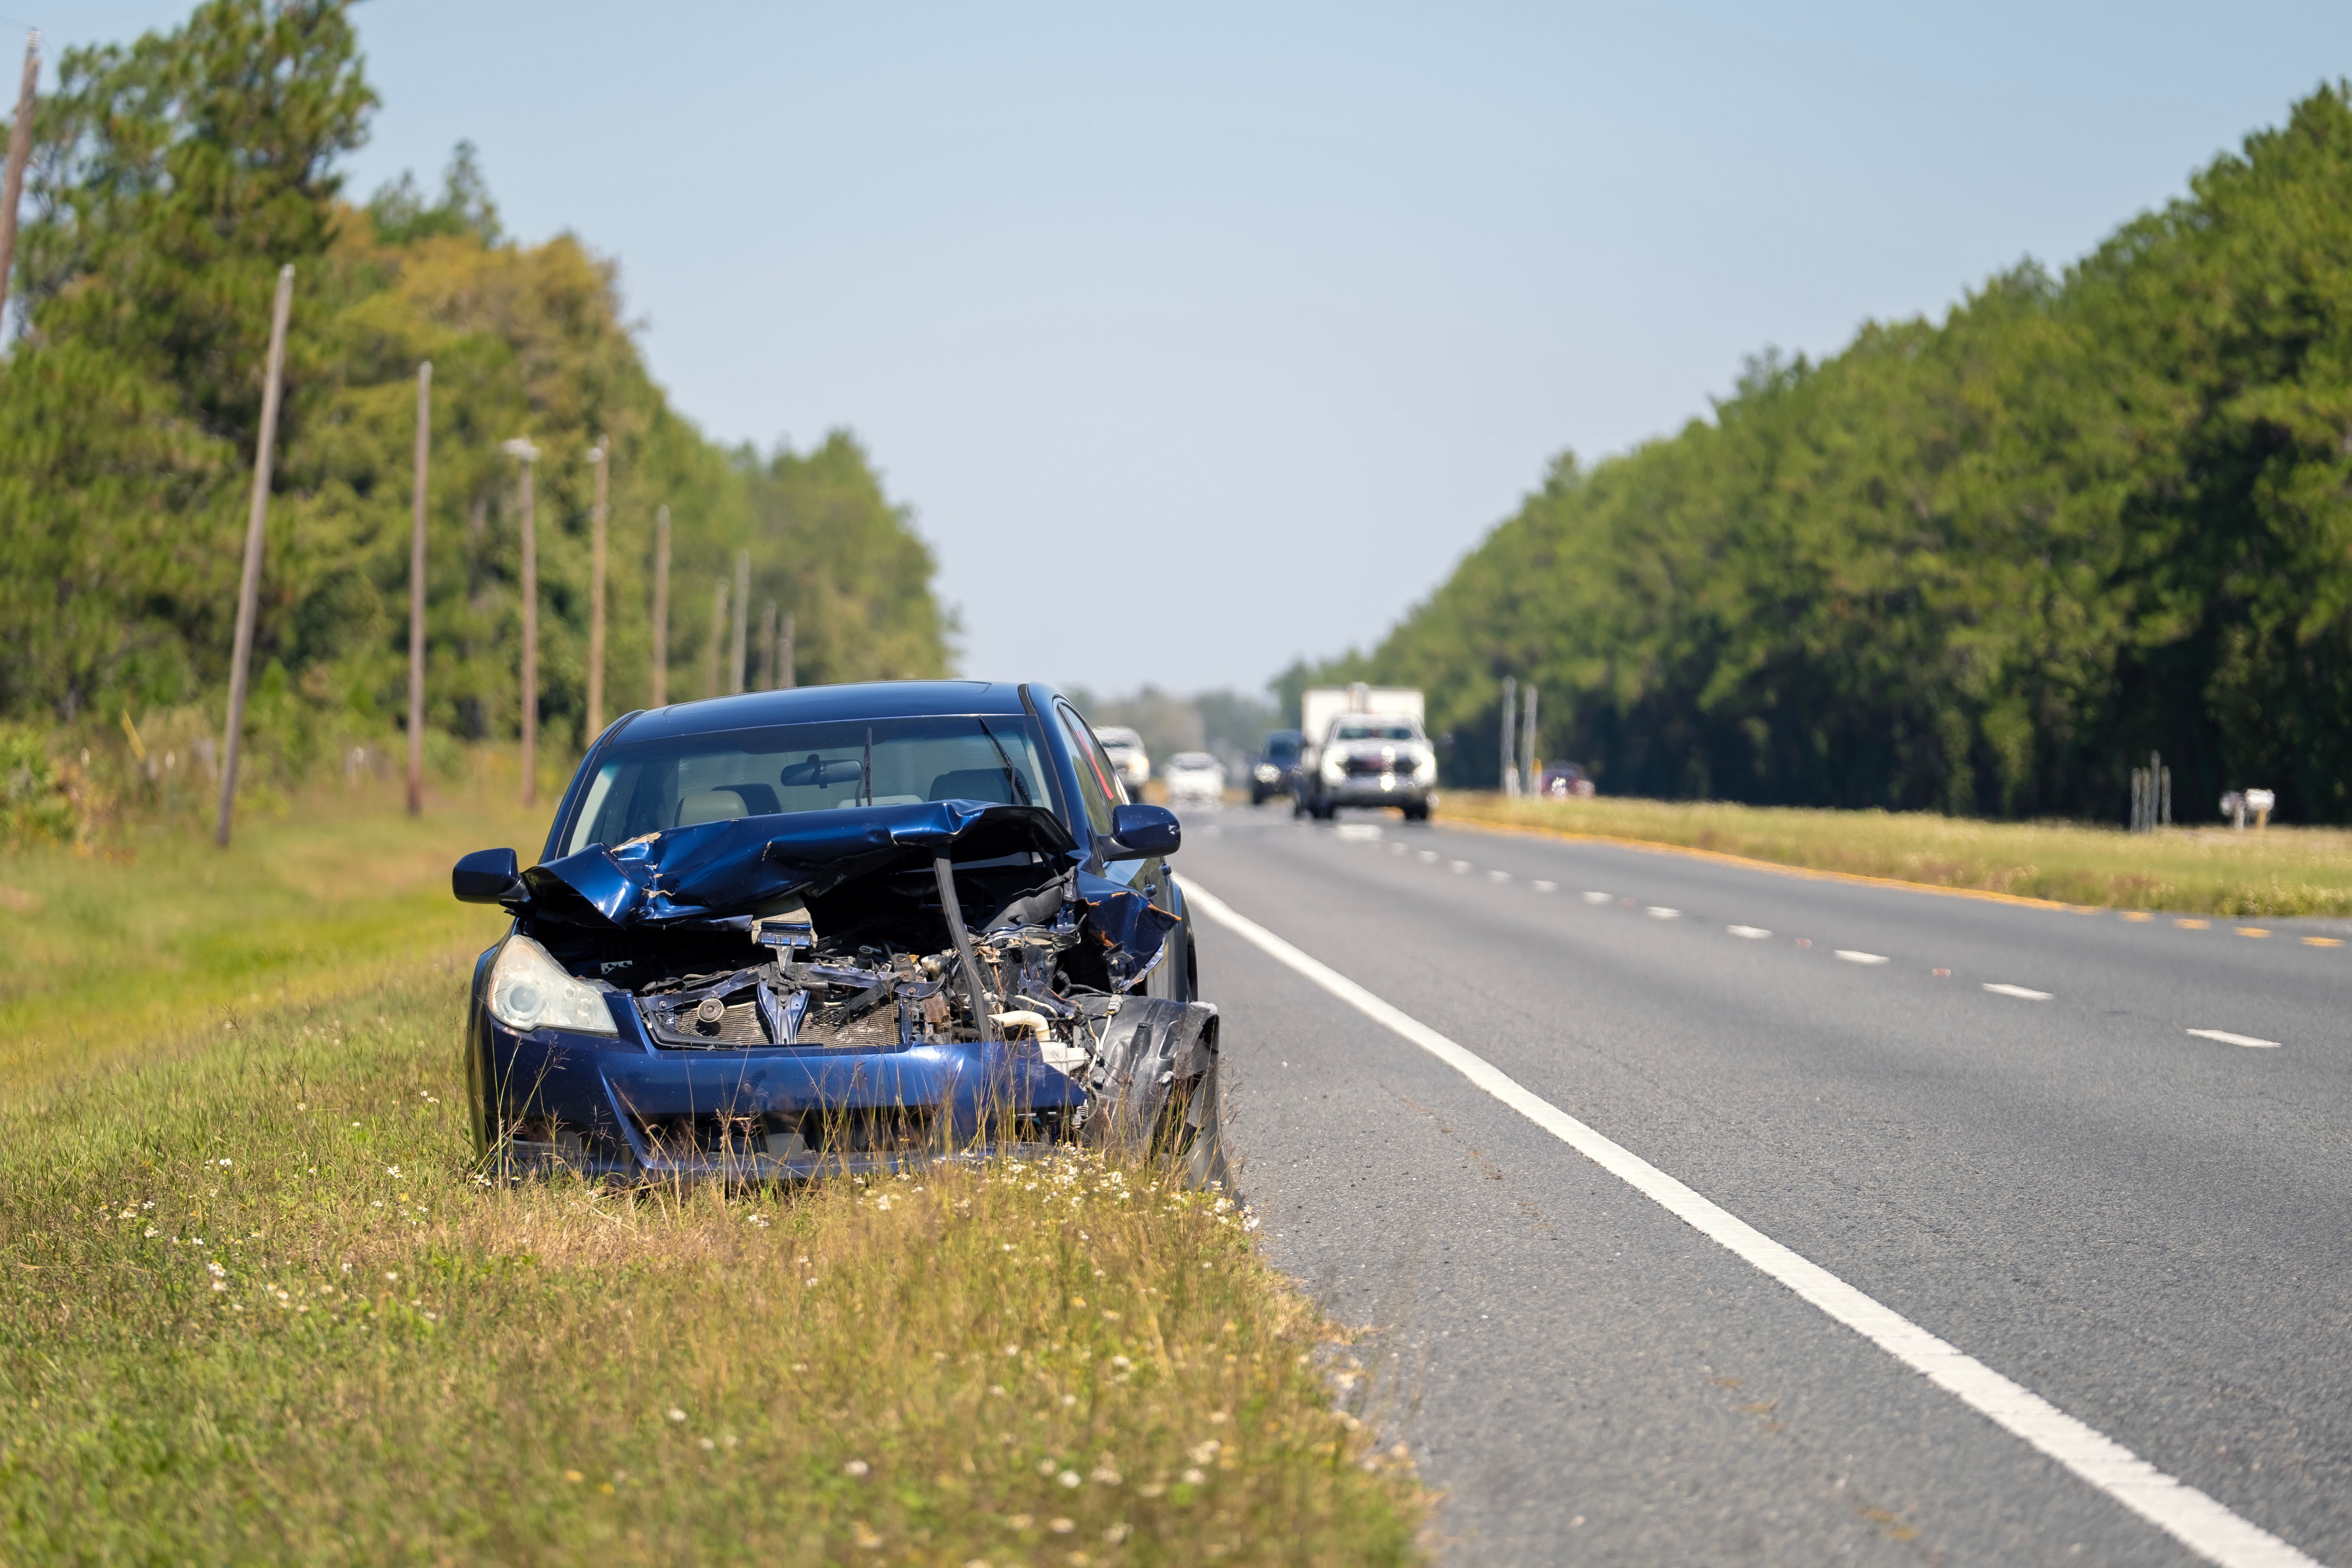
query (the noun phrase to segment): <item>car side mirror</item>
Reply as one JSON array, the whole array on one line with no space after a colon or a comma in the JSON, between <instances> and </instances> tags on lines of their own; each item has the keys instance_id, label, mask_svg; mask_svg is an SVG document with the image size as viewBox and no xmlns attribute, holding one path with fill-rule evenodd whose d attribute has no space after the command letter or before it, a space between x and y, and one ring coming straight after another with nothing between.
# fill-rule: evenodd
<instances>
[{"instance_id":1,"label":"car side mirror","mask_svg":"<svg viewBox=\"0 0 2352 1568\"><path fill-rule=\"evenodd\" d=\"M452 894L460 902L499 904L520 900L527 896L520 871L519 857L514 849L509 847L481 850L463 857L452 870Z\"/></svg>"},{"instance_id":2,"label":"car side mirror","mask_svg":"<svg viewBox=\"0 0 2352 1568\"><path fill-rule=\"evenodd\" d=\"M1161 806L1131 803L1113 807L1111 833L1102 843L1106 860L1151 858L1174 854L1181 846L1181 823L1173 813Z\"/></svg>"}]
</instances>

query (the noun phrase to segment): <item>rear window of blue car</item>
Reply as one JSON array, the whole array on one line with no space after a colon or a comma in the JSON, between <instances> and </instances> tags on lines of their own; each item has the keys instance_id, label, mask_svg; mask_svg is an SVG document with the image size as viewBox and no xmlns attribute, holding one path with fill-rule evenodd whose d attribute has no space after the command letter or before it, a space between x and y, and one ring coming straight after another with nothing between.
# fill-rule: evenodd
<instances>
[{"instance_id":1,"label":"rear window of blue car","mask_svg":"<svg viewBox=\"0 0 2352 1568\"><path fill-rule=\"evenodd\" d=\"M1026 718L994 715L899 718L745 730L616 747L601 759L564 845L566 854L705 822L753 816L951 799L1053 807L1039 737Z\"/></svg>"}]
</instances>

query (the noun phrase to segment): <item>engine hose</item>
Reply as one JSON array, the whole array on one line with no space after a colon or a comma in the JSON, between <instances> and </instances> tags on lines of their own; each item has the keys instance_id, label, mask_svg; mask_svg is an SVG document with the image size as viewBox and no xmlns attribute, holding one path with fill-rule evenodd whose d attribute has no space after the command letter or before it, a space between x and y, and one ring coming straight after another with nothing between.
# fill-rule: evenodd
<instances>
[{"instance_id":1,"label":"engine hose","mask_svg":"<svg viewBox=\"0 0 2352 1568\"><path fill-rule=\"evenodd\" d=\"M946 856L934 858L934 869L946 923L965 975L972 1016L982 1041L998 1037L992 1026L992 1018L982 972L961 914L951 863Z\"/></svg>"}]
</instances>

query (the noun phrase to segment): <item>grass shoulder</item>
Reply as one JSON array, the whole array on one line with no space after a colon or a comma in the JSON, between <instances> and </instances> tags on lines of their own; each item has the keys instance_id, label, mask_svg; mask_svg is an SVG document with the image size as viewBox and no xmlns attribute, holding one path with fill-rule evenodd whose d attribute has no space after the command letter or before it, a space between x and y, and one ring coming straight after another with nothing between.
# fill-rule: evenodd
<instances>
[{"instance_id":1,"label":"grass shoulder","mask_svg":"<svg viewBox=\"0 0 2352 1568\"><path fill-rule=\"evenodd\" d=\"M21 974L9 1003L35 1019L121 987L101 1048L50 1049L0 1066L0 1219L11 1266L0 1278L0 1561L137 1561L911 1563L1413 1563L1428 1501L1407 1461L1376 1451L1374 1426L1334 1402L1346 1341L1258 1258L1234 1203L1085 1154L789 1189L619 1191L562 1180L491 1181L469 1163L458 1048L464 963L488 933L436 922L449 854L499 826L495 811L415 826L382 812L257 826L233 855L0 864L0 883L39 890L70 984ZM173 955L163 978L136 973L159 946ZM172 1004L174 975L205 1000Z\"/></svg>"},{"instance_id":2,"label":"grass shoulder","mask_svg":"<svg viewBox=\"0 0 2352 1568\"><path fill-rule=\"evenodd\" d=\"M2273 826L2260 832L2215 827L2175 828L2145 835L2077 824L1985 822L1923 813L1830 810L1602 797L1567 801L1514 801L1481 792L1447 792L1442 815L1457 820L1576 837L1605 838L1706 851L1790 867L2083 905L2241 917L2352 916L2352 830Z\"/></svg>"}]
</instances>

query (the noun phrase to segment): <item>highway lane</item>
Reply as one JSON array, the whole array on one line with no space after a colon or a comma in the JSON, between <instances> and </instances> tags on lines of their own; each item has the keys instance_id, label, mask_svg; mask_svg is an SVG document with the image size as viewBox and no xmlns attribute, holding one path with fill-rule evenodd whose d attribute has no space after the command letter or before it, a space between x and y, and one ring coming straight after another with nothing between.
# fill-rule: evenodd
<instances>
[{"instance_id":1,"label":"highway lane","mask_svg":"<svg viewBox=\"0 0 2352 1568\"><path fill-rule=\"evenodd\" d=\"M2352 1245L2344 1233L2352 1163L2344 1003L2352 961L2337 924L2140 921L1807 879L1673 855L1362 818L1333 829L1243 808L1190 816L1179 872L1769 1235L2318 1560L2352 1563ZM1442 1528L1459 1562L2194 1562L2180 1545L1814 1310L1391 1032L1379 1028L1210 921L1197 921L1204 992L1224 1005L1232 1135L1273 1257L1346 1321L1381 1326L1370 1413L1391 1420L1448 1495ZM2268 1049L2189 1035L2193 1028L2280 1043Z\"/></svg>"}]
</instances>

